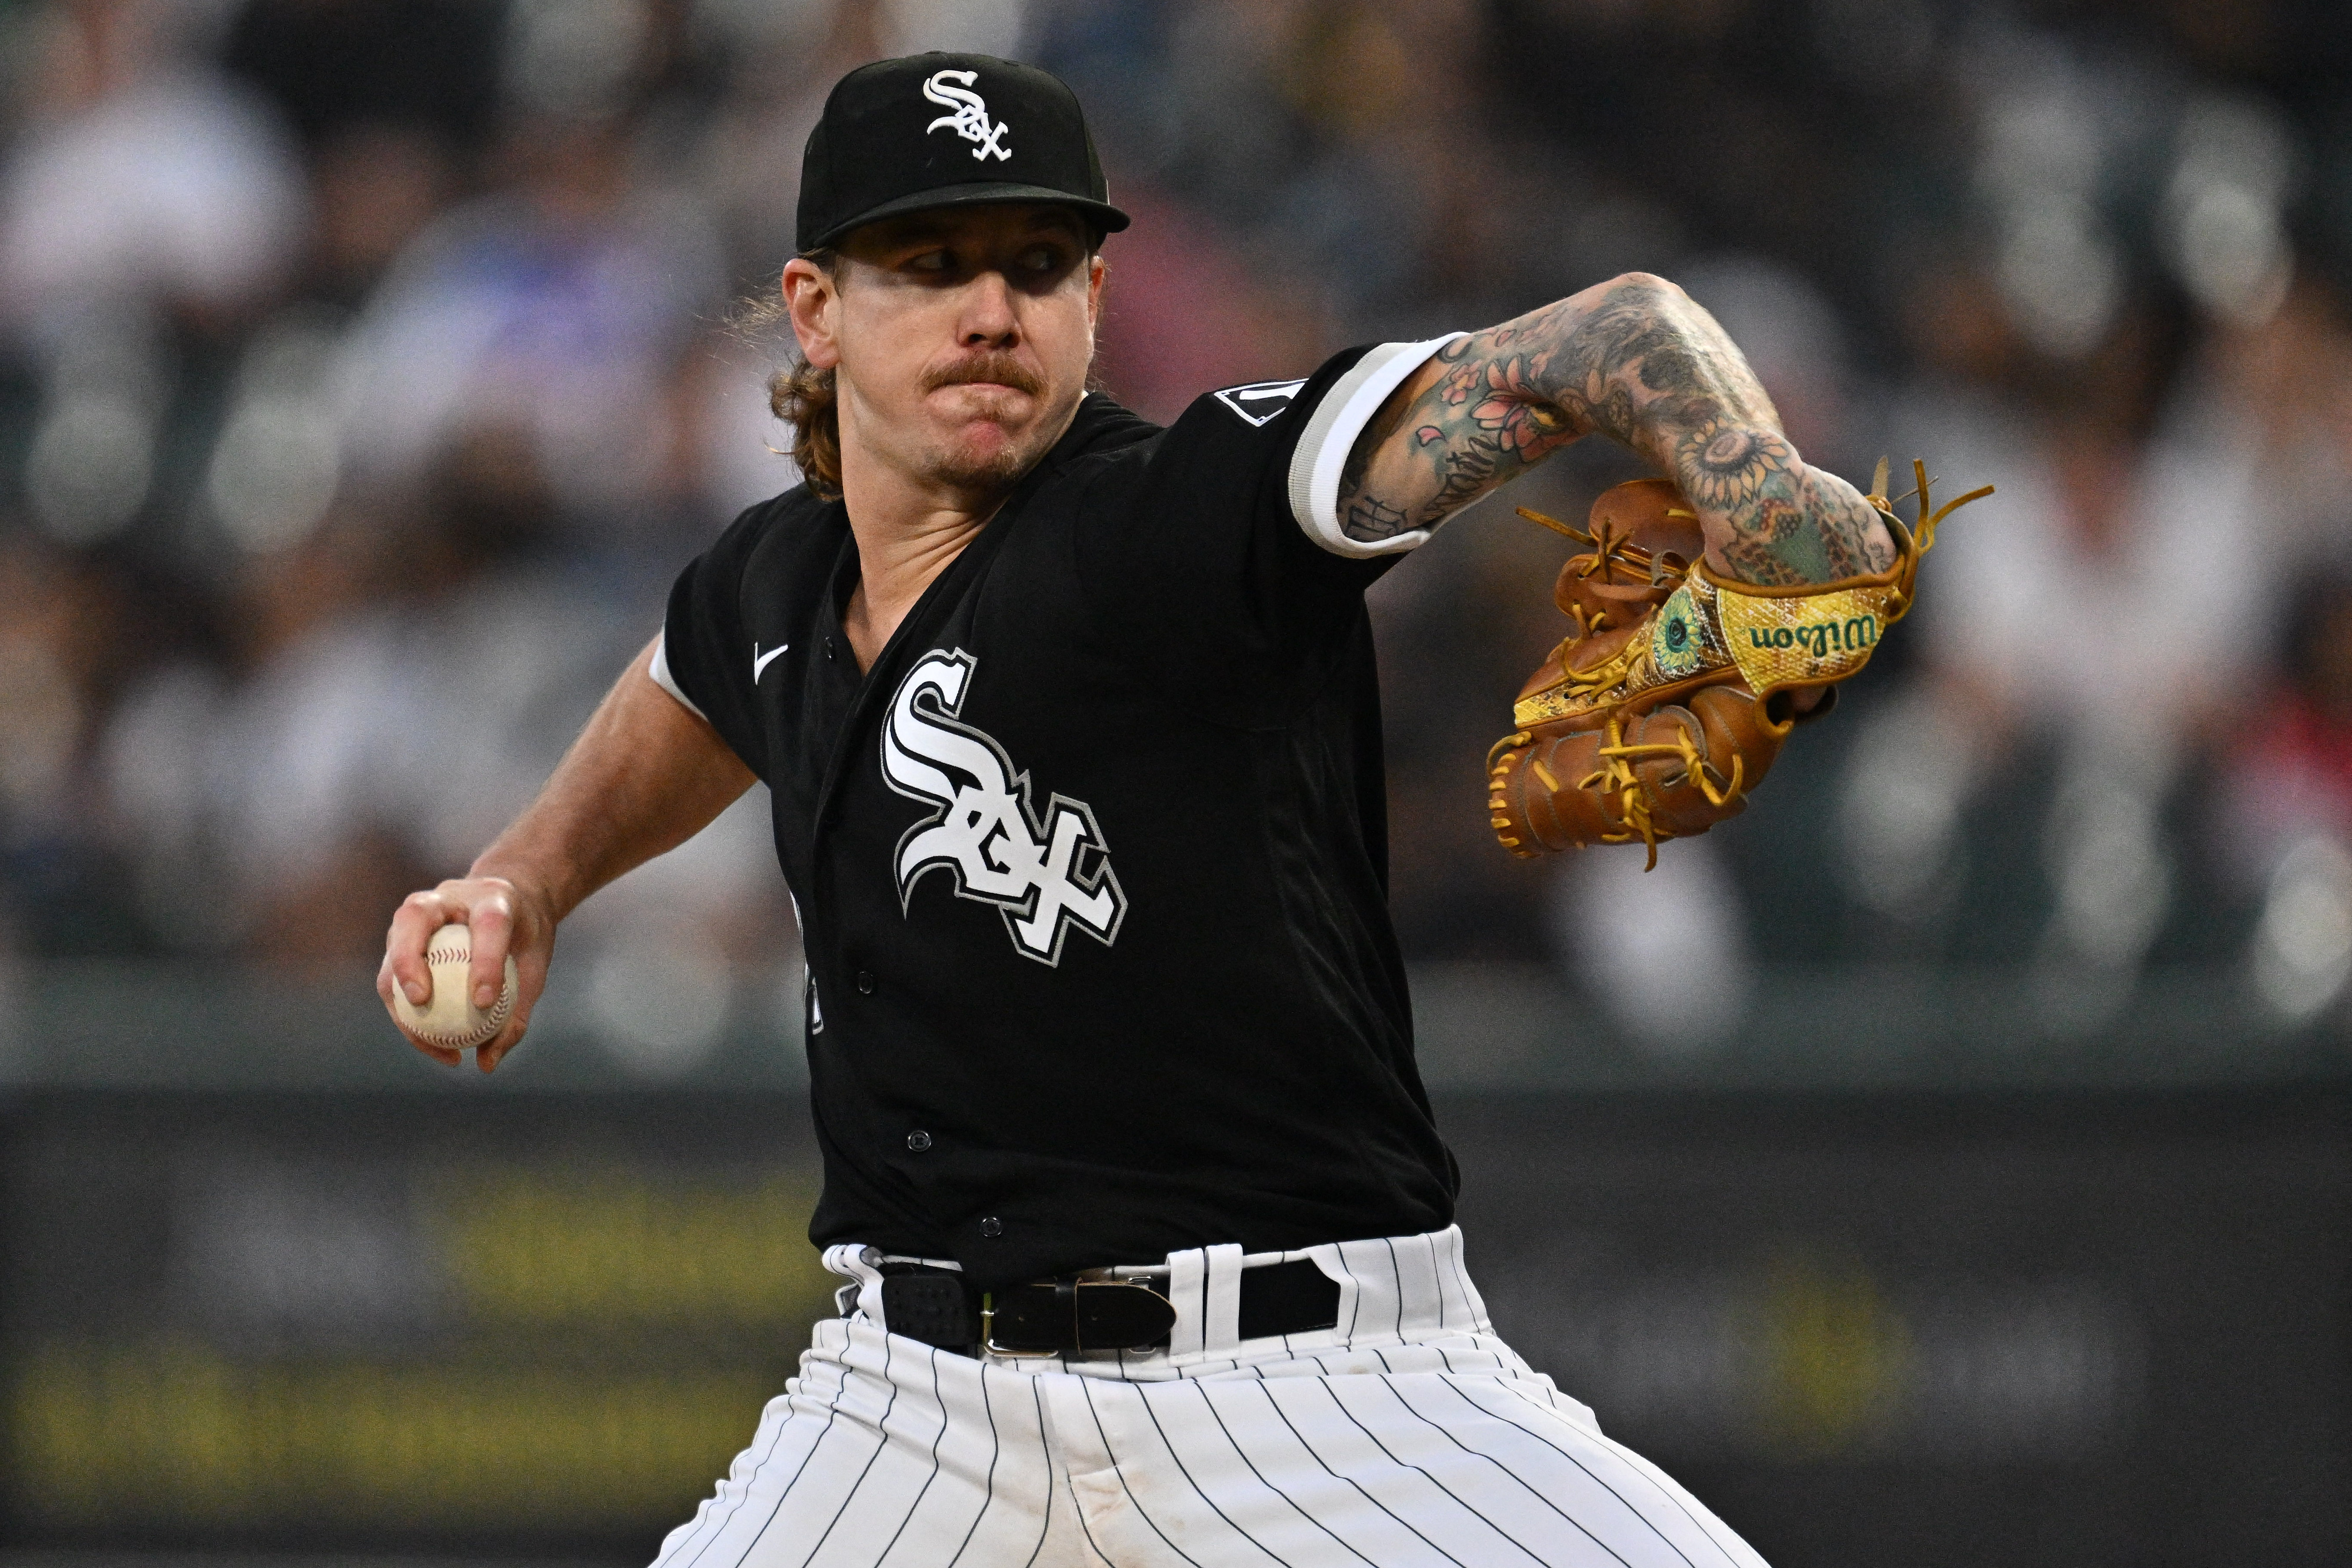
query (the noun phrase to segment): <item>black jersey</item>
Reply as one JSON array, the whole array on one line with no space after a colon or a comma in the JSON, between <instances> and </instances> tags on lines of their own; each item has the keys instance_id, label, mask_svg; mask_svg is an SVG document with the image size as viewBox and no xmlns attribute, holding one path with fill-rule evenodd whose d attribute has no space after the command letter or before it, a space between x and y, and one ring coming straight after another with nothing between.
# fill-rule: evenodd
<instances>
[{"instance_id":1,"label":"black jersey","mask_svg":"<svg viewBox=\"0 0 2352 1568\"><path fill-rule=\"evenodd\" d=\"M800 488L748 511L677 582L655 677L703 715L772 791L775 845L800 915L809 970L808 1056L825 1181L811 1239L961 1262L983 1285L1232 1242L1255 1251L1435 1229L1450 1223L1456 1178L1415 1070L1405 980L1386 906L1384 788L1372 646L1362 591L1417 534L1368 548L1347 541L1329 518L1338 463L1370 413L1435 344L1345 352L1308 379L1205 395L1165 431L1093 394L1067 433L911 610L869 673L860 676L840 623L859 565L845 507Z\"/></svg>"}]
</instances>

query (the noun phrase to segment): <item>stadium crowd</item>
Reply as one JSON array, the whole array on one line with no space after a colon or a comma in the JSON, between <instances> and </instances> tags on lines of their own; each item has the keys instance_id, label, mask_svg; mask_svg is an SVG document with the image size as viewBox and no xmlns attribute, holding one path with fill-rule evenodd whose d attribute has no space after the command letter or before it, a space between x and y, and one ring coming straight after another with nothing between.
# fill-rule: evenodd
<instances>
[{"instance_id":1,"label":"stadium crowd","mask_svg":"<svg viewBox=\"0 0 2352 1568\"><path fill-rule=\"evenodd\" d=\"M1514 500L1572 518L1633 460L1590 442L1460 521L1374 592L1387 685L1395 909L1412 957L1557 962L1637 1027L1669 1031L1722 1017L1754 965L1899 961L2033 965L2063 997L2119 997L2153 964L2242 964L2282 1014L2317 1014L2352 975L2352 20L2317 0L19 0L0 16L0 952L26 958L230 952L299 969L369 963L399 894L456 871L534 789L621 663L653 632L670 577L741 507L793 482L762 387L782 348L729 329L734 303L770 287L788 250L800 148L830 82L860 60L933 46L1022 55L1080 91L1132 229L1112 240L1103 385L1163 421L1210 387L1307 371L1339 347L1488 324L1633 267L1675 277L1746 345L1801 451L1853 477L1924 456L1943 494L1993 482L2000 496L1957 516L1927 568L1918 620L1787 758L1750 816L1640 873L1638 854L1514 862L1486 830L1479 765L1521 677L1562 633L1548 589L1565 550L1509 515ZM791 940L757 791L708 835L591 902L582 936L758 967ZM1673 956L1697 941L1734 956L1694 981Z\"/></svg>"}]
</instances>

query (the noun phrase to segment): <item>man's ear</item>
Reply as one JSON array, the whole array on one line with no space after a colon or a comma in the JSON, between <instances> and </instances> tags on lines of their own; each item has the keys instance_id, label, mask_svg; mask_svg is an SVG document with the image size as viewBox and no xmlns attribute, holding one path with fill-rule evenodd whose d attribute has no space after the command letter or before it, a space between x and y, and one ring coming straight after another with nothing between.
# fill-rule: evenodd
<instances>
[{"instance_id":1,"label":"man's ear","mask_svg":"<svg viewBox=\"0 0 2352 1568\"><path fill-rule=\"evenodd\" d=\"M1090 324L1098 324L1102 298L1108 277L1108 263L1097 251L1089 259L1088 302Z\"/></svg>"},{"instance_id":2,"label":"man's ear","mask_svg":"<svg viewBox=\"0 0 2352 1568\"><path fill-rule=\"evenodd\" d=\"M814 263L803 257L794 257L784 267L781 283L782 294L804 361L818 369L835 368L841 358L835 328L838 293L836 281Z\"/></svg>"}]
</instances>

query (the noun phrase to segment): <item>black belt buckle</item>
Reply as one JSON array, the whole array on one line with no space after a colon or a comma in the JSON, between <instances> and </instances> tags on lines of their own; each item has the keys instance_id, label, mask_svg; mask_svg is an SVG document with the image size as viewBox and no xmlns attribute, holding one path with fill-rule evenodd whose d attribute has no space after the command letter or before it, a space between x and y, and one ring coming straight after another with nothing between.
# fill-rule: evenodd
<instances>
[{"instance_id":1,"label":"black belt buckle","mask_svg":"<svg viewBox=\"0 0 2352 1568\"><path fill-rule=\"evenodd\" d=\"M1091 1270L982 1294L981 1309L982 1346L991 1354L1011 1357L1052 1356L1073 1352L1145 1351L1167 1343L1177 1312L1166 1297L1140 1281L1121 1280L1106 1270Z\"/></svg>"}]
</instances>

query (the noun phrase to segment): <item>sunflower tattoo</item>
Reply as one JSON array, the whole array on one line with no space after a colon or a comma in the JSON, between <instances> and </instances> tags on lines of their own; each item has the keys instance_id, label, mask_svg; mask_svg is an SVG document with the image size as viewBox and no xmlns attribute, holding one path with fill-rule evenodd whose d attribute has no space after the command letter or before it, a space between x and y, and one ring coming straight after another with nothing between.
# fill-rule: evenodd
<instances>
[{"instance_id":1,"label":"sunflower tattoo","mask_svg":"<svg viewBox=\"0 0 2352 1568\"><path fill-rule=\"evenodd\" d=\"M1686 434L1679 444L1677 468L1687 496L1701 508L1716 512L1733 512L1754 506L1772 478L1787 473L1795 455L1786 440L1768 430L1716 420Z\"/></svg>"}]
</instances>

